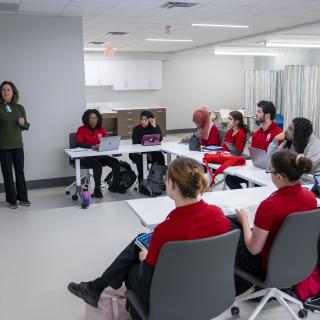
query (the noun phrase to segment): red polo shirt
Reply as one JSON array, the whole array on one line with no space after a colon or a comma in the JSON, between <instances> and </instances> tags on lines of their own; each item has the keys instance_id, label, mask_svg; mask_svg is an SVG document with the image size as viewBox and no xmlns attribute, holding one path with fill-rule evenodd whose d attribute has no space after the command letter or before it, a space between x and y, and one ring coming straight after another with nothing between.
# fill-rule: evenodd
<instances>
[{"instance_id":1,"label":"red polo shirt","mask_svg":"<svg viewBox=\"0 0 320 320\"><path fill-rule=\"evenodd\" d=\"M282 129L277 126L273 120L272 122L269 126L265 132L262 127L258 130L253 133L251 143L251 147L264 150L267 151L269 145L272 141L275 136L282 132Z\"/></svg>"},{"instance_id":2,"label":"red polo shirt","mask_svg":"<svg viewBox=\"0 0 320 320\"><path fill-rule=\"evenodd\" d=\"M201 139L201 145L204 146L213 145L220 146L220 141L218 128L213 124L210 130L209 135L207 140L203 139Z\"/></svg>"},{"instance_id":3,"label":"red polo shirt","mask_svg":"<svg viewBox=\"0 0 320 320\"><path fill-rule=\"evenodd\" d=\"M262 267L266 269L267 268L269 252L274 239L287 216L293 213L317 209L317 202L314 194L311 192L303 188L299 182L297 184L279 189L262 202L258 208L255 216L254 225L269 232L266 242L260 254L262 258Z\"/></svg>"},{"instance_id":4,"label":"red polo shirt","mask_svg":"<svg viewBox=\"0 0 320 320\"><path fill-rule=\"evenodd\" d=\"M225 233L231 230L230 222L219 207L213 205L209 205L202 200L201 200L196 203L176 208L168 215L167 219L156 227L153 233L150 243L148 253L145 261L152 266L155 266L161 249L164 244L170 241L189 240L199 239L213 236Z\"/></svg>"},{"instance_id":5,"label":"red polo shirt","mask_svg":"<svg viewBox=\"0 0 320 320\"><path fill-rule=\"evenodd\" d=\"M226 134L225 139L224 137L224 142L229 142L233 144L240 153L242 153L244 149L247 136L243 129L239 129L234 135L232 129L229 129ZM224 144L222 150L225 151L229 151L228 147Z\"/></svg>"},{"instance_id":6,"label":"red polo shirt","mask_svg":"<svg viewBox=\"0 0 320 320\"><path fill-rule=\"evenodd\" d=\"M99 137L107 137L107 135L106 131L103 127L92 130L86 126L82 126L78 128L75 139L76 143L82 144L95 145L100 144L100 140Z\"/></svg>"}]
</instances>

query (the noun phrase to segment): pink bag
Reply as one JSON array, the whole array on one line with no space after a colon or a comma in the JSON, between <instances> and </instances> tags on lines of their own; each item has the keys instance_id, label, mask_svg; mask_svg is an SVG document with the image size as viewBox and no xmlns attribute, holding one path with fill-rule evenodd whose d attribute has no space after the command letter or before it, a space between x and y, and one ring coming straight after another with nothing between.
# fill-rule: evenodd
<instances>
[{"instance_id":1,"label":"pink bag","mask_svg":"<svg viewBox=\"0 0 320 320\"><path fill-rule=\"evenodd\" d=\"M98 308L95 308L87 304L86 305L85 319L88 320L130 320L131 318L129 314L125 309L126 301L125 291L125 287L121 287L119 290L115 290L109 287L102 292L100 299L98 303Z\"/></svg>"},{"instance_id":2,"label":"pink bag","mask_svg":"<svg viewBox=\"0 0 320 320\"><path fill-rule=\"evenodd\" d=\"M316 266L313 272L307 278L296 285L294 287L295 291L299 298L303 301L309 298L316 296L320 294L320 277L317 266Z\"/></svg>"}]
</instances>

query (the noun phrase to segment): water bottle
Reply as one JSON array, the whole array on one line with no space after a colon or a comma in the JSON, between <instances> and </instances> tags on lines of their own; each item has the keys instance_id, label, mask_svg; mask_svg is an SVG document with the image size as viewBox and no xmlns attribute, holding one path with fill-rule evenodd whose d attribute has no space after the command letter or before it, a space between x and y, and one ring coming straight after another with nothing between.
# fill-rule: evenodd
<instances>
[{"instance_id":1,"label":"water bottle","mask_svg":"<svg viewBox=\"0 0 320 320\"><path fill-rule=\"evenodd\" d=\"M82 192L82 197L83 203L87 206L89 206L91 201L90 191L89 193L88 188L84 188Z\"/></svg>"}]
</instances>

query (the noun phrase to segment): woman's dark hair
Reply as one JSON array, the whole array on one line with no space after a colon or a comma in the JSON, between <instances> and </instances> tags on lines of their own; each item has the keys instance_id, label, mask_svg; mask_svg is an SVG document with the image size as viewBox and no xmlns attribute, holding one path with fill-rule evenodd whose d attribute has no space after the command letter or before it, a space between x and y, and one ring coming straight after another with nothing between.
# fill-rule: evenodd
<instances>
[{"instance_id":1,"label":"woman's dark hair","mask_svg":"<svg viewBox=\"0 0 320 320\"><path fill-rule=\"evenodd\" d=\"M300 153L304 153L304 151L309 141L310 137L313 132L313 126L311 121L305 118L301 117L297 117L292 120L294 127L293 139L292 143L296 152Z\"/></svg>"},{"instance_id":2,"label":"woman's dark hair","mask_svg":"<svg viewBox=\"0 0 320 320\"><path fill-rule=\"evenodd\" d=\"M270 119L273 120L274 120L276 112L276 109L274 105L271 101L267 101L261 100L263 101L259 101L257 105L260 108L262 108L264 114L270 114Z\"/></svg>"},{"instance_id":3,"label":"woman's dark hair","mask_svg":"<svg viewBox=\"0 0 320 320\"><path fill-rule=\"evenodd\" d=\"M311 170L313 165L311 160L303 155L293 151L285 149L285 150L278 151L273 154L271 158L271 162L273 169L274 167L275 172L287 176L288 180L293 182L299 180L303 174L309 173Z\"/></svg>"},{"instance_id":4,"label":"woman's dark hair","mask_svg":"<svg viewBox=\"0 0 320 320\"><path fill-rule=\"evenodd\" d=\"M241 112L237 111L233 111L228 114L236 121L240 121L238 123L238 127L239 129L243 129L246 134L248 133L248 129L246 125L244 124L243 115Z\"/></svg>"},{"instance_id":5,"label":"woman's dark hair","mask_svg":"<svg viewBox=\"0 0 320 320\"><path fill-rule=\"evenodd\" d=\"M3 81L0 86L0 101L4 102L2 95L2 92L3 86L8 85L10 86L13 92L13 96L11 100L12 105L13 104L17 104L19 100L19 94L18 90L14 84L13 82L9 81Z\"/></svg>"},{"instance_id":6,"label":"woman's dark hair","mask_svg":"<svg viewBox=\"0 0 320 320\"><path fill-rule=\"evenodd\" d=\"M102 126L102 117L99 111L95 109L89 109L85 111L82 117L82 120L83 124L87 127L89 127L89 120L90 114L94 114L96 115L98 119L97 123L96 128L101 128Z\"/></svg>"},{"instance_id":7,"label":"woman's dark hair","mask_svg":"<svg viewBox=\"0 0 320 320\"><path fill-rule=\"evenodd\" d=\"M173 161L170 165L168 169L167 174L168 179L170 179L178 186L182 196L188 198L196 198L200 194L208 190L208 186L207 181L204 175L204 172L202 168L198 163L198 162L190 158L184 157L179 157Z\"/></svg>"}]
</instances>

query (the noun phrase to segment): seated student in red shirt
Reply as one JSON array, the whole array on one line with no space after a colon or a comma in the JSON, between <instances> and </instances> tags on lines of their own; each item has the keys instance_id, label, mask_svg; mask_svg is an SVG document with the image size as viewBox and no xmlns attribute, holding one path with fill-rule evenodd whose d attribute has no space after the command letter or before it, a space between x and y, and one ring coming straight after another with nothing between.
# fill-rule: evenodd
<instances>
[{"instance_id":1,"label":"seated student in red shirt","mask_svg":"<svg viewBox=\"0 0 320 320\"><path fill-rule=\"evenodd\" d=\"M242 113L238 111L233 111L229 113L228 121L228 125L229 129L226 134L223 142L229 142L233 144L236 148L238 152L242 153L244 149L246 140L247 138L248 130L246 125L244 124L243 117ZM223 143L223 147L222 150L225 151L229 151L227 145Z\"/></svg>"},{"instance_id":2,"label":"seated student in red shirt","mask_svg":"<svg viewBox=\"0 0 320 320\"><path fill-rule=\"evenodd\" d=\"M277 126L274 121L276 109L273 103L269 101L261 101L257 103L256 115L255 113L256 122L260 125L260 129L259 129L253 133L251 141L251 146L255 148L260 149L267 151L269 145L273 140L275 136L282 132L282 129ZM226 175L226 182L227 186L231 189L238 189L242 188L241 183L245 183L248 184L246 180L236 176Z\"/></svg>"},{"instance_id":3,"label":"seated student in red shirt","mask_svg":"<svg viewBox=\"0 0 320 320\"><path fill-rule=\"evenodd\" d=\"M76 134L75 140L78 147L86 148L96 150L98 150L101 138L107 136L106 130L102 126L102 117L98 110L94 109L89 109L83 113L82 119L83 126L79 127ZM91 157L80 159L81 164L88 168L92 168L94 177L95 187L92 197L103 198L103 195L101 191L101 182L102 170L104 166L109 166L113 172L113 185L108 188L112 192L126 193L125 187L120 185L120 169L119 160L110 156L98 156L96 157Z\"/></svg>"},{"instance_id":4,"label":"seated student in red shirt","mask_svg":"<svg viewBox=\"0 0 320 320\"><path fill-rule=\"evenodd\" d=\"M119 288L124 281L127 287L134 290L149 305L149 296L152 278L159 254L163 245L168 242L175 241L199 239L213 236L223 234L230 231L230 222L219 207L213 205L209 205L198 197L201 194L207 190L207 182L203 170L195 160L184 157L174 159L168 169L166 183L166 188L168 196L175 202L175 209L168 215L167 219L158 225L154 230L150 243L149 250L141 250L132 241L129 245L114 261L99 278L89 282L81 282L79 285L73 282L69 284L68 289L74 294L79 297L92 306L97 307L100 296L102 292L106 287L110 286L115 289ZM133 314L133 319L137 319Z\"/></svg>"},{"instance_id":5,"label":"seated student in red shirt","mask_svg":"<svg viewBox=\"0 0 320 320\"><path fill-rule=\"evenodd\" d=\"M310 172L312 165L312 161L303 155L290 150L278 151L272 155L267 171L271 176L272 181L277 188L277 190L260 204L256 212L253 229L250 228L247 213L242 209L236 210L237 214L237 218L230 218L233 224L233 228L237 228L237 220L240 224L243 231L243 237L239 243L236 258L236 265L240 268L245 270L263 279L265 277L268 264L268 257L273 242L284 221L288 215L309 210L313 210L317 208L317 202L314 194L301 186L299 180L303 174ZM238 278L236 278L237 292L239 295L245 288L244 283Z\"/></svg>"}]
</instances>

